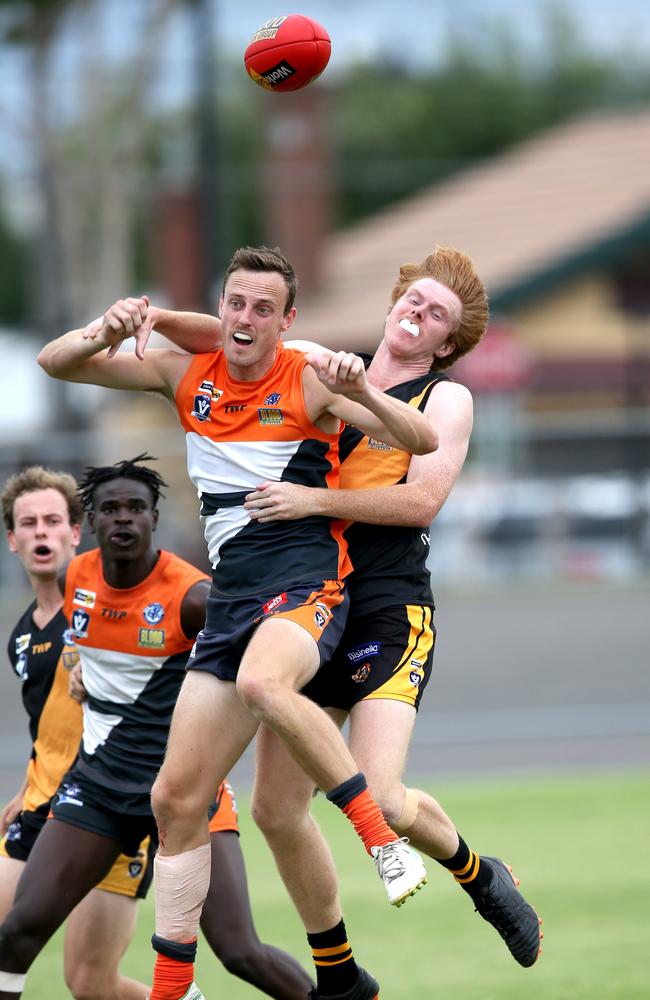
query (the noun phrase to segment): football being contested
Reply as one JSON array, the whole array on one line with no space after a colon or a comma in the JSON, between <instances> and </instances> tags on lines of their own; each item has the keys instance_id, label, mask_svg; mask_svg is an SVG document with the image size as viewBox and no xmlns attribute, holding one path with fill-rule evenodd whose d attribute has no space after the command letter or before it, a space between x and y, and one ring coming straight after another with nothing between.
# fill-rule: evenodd
<instances>
[{"instance_id":1,"label":"football being contested","mask_svg":"<svg viewBox=\"0 0 650 1000\"><path fill-rule=\"evenodd\" d=\"M311 18L298 14L278 16L269 20L256 31L244 53L245 68L252 80L266 90L284 92L302 89L318 77L326 67L331 54L331 40L325 28Z\"/></svg>"}]
</instances>

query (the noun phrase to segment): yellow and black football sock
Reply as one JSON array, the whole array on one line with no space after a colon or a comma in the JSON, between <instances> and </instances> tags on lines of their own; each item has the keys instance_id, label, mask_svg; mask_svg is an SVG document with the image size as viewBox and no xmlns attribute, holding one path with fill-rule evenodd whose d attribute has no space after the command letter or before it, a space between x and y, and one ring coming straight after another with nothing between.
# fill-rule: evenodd
<instances>
[{"instance_id":1,"label":"yellow and black football sock","mask_svg":"<svg viewBox=\"0 0 650 1000\"><path fill-rule=\"evenodd\" d=\"M347 936L344 920L341 920L336 926L325 932L307 934L316 971L318 992L327 995L342 994L351 989L358 977L358 971Z\"/></svg>"},{"instance_id":2,"label":"yellow and black football sock","mask_svg":"<svg viewBox=\"0 0 650 1000\"><path fill-rule=\"evenodd\" d=\"M473 852L459 835L459 846L455 854L450 859L436 859L438 863L450 871L454 878L465 891L472 897L490 884L492 876L492 867Z\"/></svg>"}]
</instances>

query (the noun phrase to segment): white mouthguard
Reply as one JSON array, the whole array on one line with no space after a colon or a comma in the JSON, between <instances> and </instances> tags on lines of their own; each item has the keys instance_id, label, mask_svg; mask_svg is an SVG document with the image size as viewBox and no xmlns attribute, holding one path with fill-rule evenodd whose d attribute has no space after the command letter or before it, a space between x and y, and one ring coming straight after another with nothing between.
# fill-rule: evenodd
<instances>
[{"instance_id":1,"label":"white mouthguard","mask_svg":"<svg viewBox=\"0 0 650 1000\"><path fill-rule=\"evenodd\" d=\"M400 328L402 328L412 336L414 337L418 337L420 333L419 327L406 318L399 321Z\"/></svg>"}]
</instances>

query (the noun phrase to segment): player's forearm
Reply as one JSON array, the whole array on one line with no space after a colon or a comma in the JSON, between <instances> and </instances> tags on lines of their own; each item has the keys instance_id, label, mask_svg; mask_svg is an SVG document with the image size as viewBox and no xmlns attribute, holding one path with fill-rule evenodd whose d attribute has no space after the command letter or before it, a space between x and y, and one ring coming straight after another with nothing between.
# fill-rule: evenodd
<instances>
[{"instance_id":1,"label":"player's forearm","mask_svg":"<svg viewBox=\"0 0 650 1000\"><path fill-rule=\"evenodd\" d=\"M153 325L156 331L164 336L180 349L192 354L207 353L215 350L221 343L221 322L217 317L207 314L156 308L154 312Z\"/></svg>"},{"instance_id":2,"label":"player's forearm","mask_svg":"<svg viewBox=\"0 0 650 1000\"><path fill-rule=\"evenodd\" d=\"M407 483L392 486L358 490L338 489L323 489L317 488L309 491L313 496L313 513L333 518L379 525L413 527L428 527L436 513L431 497L425 492Z\"/></svg>"},{"instance_id":3,"label":"player's forearm","mask_svg":"<svg viewBox=\"0 0 650 1000\"><path fill-rule=\"evenodd\" d=\"M388 443L396 446L414 455L425 455L438 449L438 435L428 419L418 410L368 385L364 393L349 397L360 403L374 414L384 427L377 427L377 437L383 441L382 429L385 429L390 437Z\"/></svg>"},{"instance_id":4,"label":"player's forearm","mask_svg":"<svg viewBox=\"0 0 650 1000\"><path fill-rule=\"evenodd\" d=\"M77 329L69 332L50 342L41 350L37 358L38 364L51 376L57 378L67 378L74 374L90 358L104 350L109 346L105 341L101 333L93 339L84 339L82 329Z\"/></svg>"}]
</instances>

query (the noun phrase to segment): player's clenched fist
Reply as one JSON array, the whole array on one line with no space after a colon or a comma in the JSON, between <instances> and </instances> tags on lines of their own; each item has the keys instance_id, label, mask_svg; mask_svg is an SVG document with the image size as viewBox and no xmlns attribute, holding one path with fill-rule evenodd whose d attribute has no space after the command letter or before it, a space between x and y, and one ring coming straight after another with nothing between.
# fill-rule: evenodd
<instances>
[{"instance_id":1,"label":"player's clenched fist","mask_svg":"<svg viewBox=\"0 0 650 1000\"><path fill-rule=\"evenodd\" d=\"M122 342L130 337L134 337L136 342L135 353L141 359L144 355L144 350L153 326L153 321L148 298L144 296L120 299L107 310L104 315L87 326L83 332L84 339L94 339L100 335L109 348L108 356L112 357L119 349Z\"/></svg>"},{"instance_id":2,"label":"player's clenched fist","mask_svg":"<svg viewBox=\"0 0 650 1000\"><path fill-rule=\"evenodd\" d=\"M364 364L357 355L341 351L334 352L323 349L317 353L309 353L305 356L307 361L315 371L320 381L333 392L338 393L362 392L366 386L366 377Z\"/></svg>"}]
</instances>

